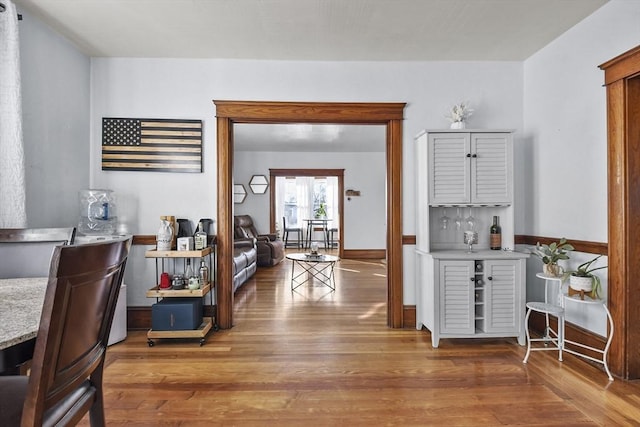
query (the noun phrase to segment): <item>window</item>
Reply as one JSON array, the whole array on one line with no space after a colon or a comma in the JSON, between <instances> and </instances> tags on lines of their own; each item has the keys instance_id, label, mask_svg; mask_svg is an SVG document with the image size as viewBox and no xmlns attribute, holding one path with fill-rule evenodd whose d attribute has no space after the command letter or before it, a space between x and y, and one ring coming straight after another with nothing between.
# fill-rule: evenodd
<instances>
[{"instance_id":1,"label":"window","mask_svg":"<svg viewBox=\"0 0 640 427\"><path fill-rule=\"evenodd\" d=\"M285 183L284 190L284 216L286 219L287 224L294 225L298 224L298 208L297 197L296 184L295 179L284 179Z\"/></svg>"},{"instance_id":2,"label":"window","mask_svg":"<svg viewBox=\"0 0 640 427\"><path fill-rule=\"evenodd\" d=\"M312 209L314 213L314 217L327 217L327 179L325 178L314 178L313 193L313 202Z\"/></svg>"},{"instance_id":3,"label":"window","mask_svg":"<svg viewBox=\"0 0 640 427\"><path fill-rule=\"evenodd\" d=\"M318 217L325 217L331 219L334 224L338 223L338 177L276 177L276 210L278 219L284 217L288 226L303 226L303 220Z\"/></svg>"}]
</instances>

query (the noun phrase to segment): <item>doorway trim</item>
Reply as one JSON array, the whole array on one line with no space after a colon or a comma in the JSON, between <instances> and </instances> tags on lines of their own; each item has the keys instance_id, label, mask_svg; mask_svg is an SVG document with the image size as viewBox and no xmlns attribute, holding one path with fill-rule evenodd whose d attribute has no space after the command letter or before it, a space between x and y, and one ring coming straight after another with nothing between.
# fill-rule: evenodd
<instances>
[{"instance_id":1,"label":"doorway trim","mask_svg":"<svg viewBox=\"0 0 640 427\"><path fill-rule=\"evenodd\" d=\"M244 123L285 124L292 123L355 124L386 125L386 140L387 260L387 326L394 328L403 328L403 267L402 224L402 125L405 103L361 103L305 102L240 101L213 100L216 110L217 134L217 275L216 279L217 321L219 327L226 329L233 327L233 270L232 266L233 244L233 154L234 150L233 133L233 123Z\"/></svg>"},{"instance_id":2,"label":"doorway trim","mask_svg":"<svg viewBox=\"0 0 640 427\"><path fill-rule=\"evenodd\" d=\"M608 161L608 261L609 265L607 301L616 329L611 345L609 361L611 370L625 379L640 379L640 330L637 326L640 321L640 283L637 278L640 273L640 244L633 237L640 219L640 205L637 193L640 179L640 103L640 45L599 66L604 72L607 95Z\"/></svg>"}]
</instances>

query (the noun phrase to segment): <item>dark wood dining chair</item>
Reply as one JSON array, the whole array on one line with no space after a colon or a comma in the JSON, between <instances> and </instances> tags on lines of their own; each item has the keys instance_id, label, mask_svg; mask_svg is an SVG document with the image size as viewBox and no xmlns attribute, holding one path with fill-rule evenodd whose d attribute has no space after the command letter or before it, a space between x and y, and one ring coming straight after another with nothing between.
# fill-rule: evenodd
<instances>
[{"instance_id":1,"label":"dark wood dining chair","mask_svg":"<svg viewBox=\"0 0 640 427\"><path fill-rule=\"evenodd\" d=\"M64 244L73 244L75 239L76 229L75 227L64 227L60 228L8 228L0 229L0 242L5 243L32 242L64 242Z\"/></svg>"},{"instance_id":2,"label":"dark wood dining chair","mask_svg":"<svg viewBox=\"0 0 640 427\"><path fill-rule=\"evenodd\" d=\"M289 233L296 233L296 248L302 248L303 246L302 231L302 227L294 227L287 225L286 219L283 215L283 238L285 249L288 245Z\"/></svg>"},{"instance_id":3,"label":"dark wood dining chair","mask_svg":"<svg viewBox=\"0 0 640 427\"><path fill-rule=\"evenodd\" d=\"M84 245L56 246L51 259L49 278L29 376L10 376L0 377L0 426L22 426L75 425L89 412L91 426L105 426L102 388L104 363L109 333L131 243L130 238Z\"/></svg>"},{"instance_id":4,"label":"dark wood dining chair","mask_svg":"<svg viewBox=\"0 0 640 427\"><path fill-rule=\"evenodd\" d=\"M338 233L338 229L337 227L333 227L328 229L329 239L329 248L332 249L338 246L334 235Z\"/></svg>"},{"instance_id":5,"label":"dark wood dining chair","mask_svg":"<svg viewBox=\"0 0 640 427\"><path fill-rule=\"evenodd\" d=\"M44 228L0 229L0 278L44 277L48 275L51 256L54 247L61 244L68 245L74 243L76 231L76 227L66 228Z\"/></svg>"}]
</instances>

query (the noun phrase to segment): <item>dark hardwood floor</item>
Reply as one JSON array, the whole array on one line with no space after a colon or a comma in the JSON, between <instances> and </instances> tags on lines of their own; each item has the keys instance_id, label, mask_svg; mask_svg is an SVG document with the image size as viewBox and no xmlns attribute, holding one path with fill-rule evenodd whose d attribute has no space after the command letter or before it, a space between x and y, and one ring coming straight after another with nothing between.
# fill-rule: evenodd
<instances>
[{"instance_id":1,"label":"dark hardwood floor","mask_svg":"<svg viewBox=\"0 0 640 427\"><path fill-rule=\"evenodd\" d=\"M561 363L552 352L533 353L528 364L521 363L526 350L513 339L481 340L442 340L439 349L431 349L429 332L386 328L385 265L381 262L341 260L336 269L337 288L335 292L318 283L305 284L292 293L290 286L291 262L286 260L275 268L263 268L236 294L234 328L209 334L206 344L200 348L197 340L159 340L154 347L147 347L145 331L129 331L127 340L109 348L105 373L105 405L108 426L373 426L388 425L411 426L489 426L516 425L609 426L640 425L640 384L617 379L611 384L602 370L568 354Z\"/></svg>"}]
</instances>

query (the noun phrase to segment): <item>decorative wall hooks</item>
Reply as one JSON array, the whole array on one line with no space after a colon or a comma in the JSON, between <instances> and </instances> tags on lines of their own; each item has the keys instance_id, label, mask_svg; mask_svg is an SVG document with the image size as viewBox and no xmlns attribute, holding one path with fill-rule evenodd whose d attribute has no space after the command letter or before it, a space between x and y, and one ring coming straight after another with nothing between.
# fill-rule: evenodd
<instances>
[{"instance_id":1,"label":"decorative wall hooks","mask_svg":"<svg viewBox=\"0 0 640 427\"><path fill-rule=\"evenodd\" d=\"M357 197L361 195L360 191L359 190L347 189L345 192L346 197L347 195L347 200L350 201L351 199L351 197Z\"/></svg>"},{"instance_id":2,"label":"decorative wall hooks","mask_svg":"<svg viewBox=\"0 0 640 427\"><path fill-rule=\"evenodd\" d=\"M249 183L249 186L254 194L264 194L267 190L269 183L265 175L253 175Z\"/></svg>"}]
</instances>

